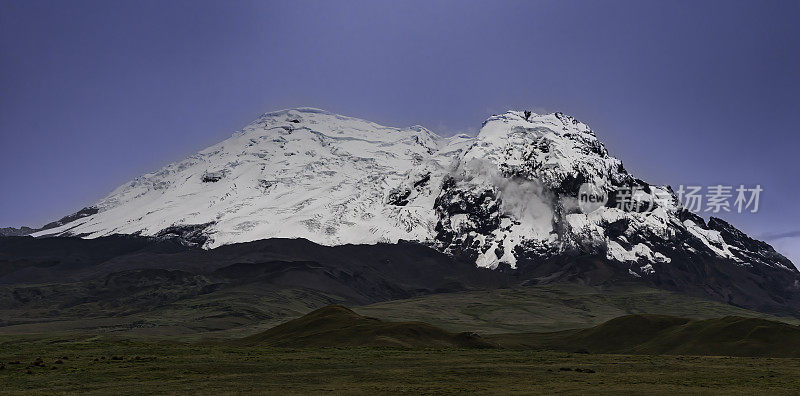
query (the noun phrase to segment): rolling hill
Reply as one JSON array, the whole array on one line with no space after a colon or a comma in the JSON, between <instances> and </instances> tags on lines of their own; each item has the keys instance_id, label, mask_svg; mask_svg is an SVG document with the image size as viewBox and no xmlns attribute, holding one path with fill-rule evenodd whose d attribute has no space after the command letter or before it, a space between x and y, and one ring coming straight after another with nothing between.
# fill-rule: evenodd
<instances>
[{"instance_id":1,"label":"rolling hill","mask_svg":"<svg viewBox=\"0 0 800 396\"><path fill-rule=\"evenodd\" d=\"M639 314L621 316L589 328L542 333L520 333L480 335L468 332L453 333L423 322L416 321L392 322L360 315L343 306L331 305L253 335L232 342L232 344L259 347L322 348L364 347L435 348L493 348L549 350L585 353L671 355L744 356L753 357L800 357L800 327L771 320L733 316L700 320L663 315Z\"/></svg>"},{"instance_id":2,"label":"rolling hill","mask_svg":"<svg viewBox=\"0 0 800 396\"><path fill-rule=\"evenodd\" d=\"M590 328L548 333L538 333L494 335L487 338L507 348L538 349L624 354L737 356L760 357L800 357L800 327L790 324L762 319L731 316L720 318L698 320L660 315L626 315Z\"/></svg>"},{"instance_id":3,"label":"rolling hill","mask_svg":"<svg viewBox=\"0 0 800 396\"><path fill-rule=\"evenodd\" d=\"M343 306L331 305L314 311L297 319L292 320L265 331L241 340L242 344L279 347L385 347L428 348L433 347L488 348L495 347L473 333L452 333L423 322L387 322L377 319L362 316Z\"/></svg>"}]
</instances>

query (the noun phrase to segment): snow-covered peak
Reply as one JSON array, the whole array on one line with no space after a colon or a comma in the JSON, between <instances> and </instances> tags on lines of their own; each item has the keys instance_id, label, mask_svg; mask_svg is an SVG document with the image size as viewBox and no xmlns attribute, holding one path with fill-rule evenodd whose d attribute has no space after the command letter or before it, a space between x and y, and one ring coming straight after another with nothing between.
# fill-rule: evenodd
<instances>
[{"instance_id":1,"label":"snow-covered peak","mask_svg":"<svg viewBox=\"0 0 800 396\"><path fill-rule=\"evenodd\" d=\"M401 239L425 242L447 253L467 257L484 267L539 262L564 255L593 254L630 266L631 274L642 277L654 276L672 261L711 256L741 266L767 266L790 269L793 265L765 244L748 239L725 222L706 222L681 208L669 187L652 186L631 176L587 125L561 113L539 114L516 110L487 118L476 137L464 135L443 138L420 126L394 128L309 107L265 113L229 138L187 158L124 184L79 217L35 235L78 235L90 238L119 233L180 237L208 248L272 237L303 238L323 244L396 242ZM576 205L578 187L589 182L607 191L626 185L642 186L644 194L672 197L653 210L641 213L605 207L583 214Z\"/></svg>"},{"instance_id":2,"label":"snow-covered peak","mask_svg":"<svg viewBox=\"0 0 800 396\"><path fill-rule=\"evenodd\" d=\"M568 115L559 112L544 114L538 114L526 111L520 111L510 110L503 114L490 116L483 124L478 136L488 140L493 136L504 136L516 127L530 128L532 129L538 127L549 129L554 132L560 134L571 131L575 132L586 133L594 136L593 132L587 125Z\"/></svg>"},{"instance_id":3,"label":"snow-covered peak","mask_svg":"<svg viewBox=\"0 0 800 396\"><path fill-rule=\"evenodd\" d=\"M621 161L611 156L589 127L572 117L557 113L540 115L516 111L510 111L504 114L492 116L485 122L477 137L478 143L465 154L465 160L478 159L485 159L501 167L505 174L543 182L551 189L575 194L579 185L587 181L607 190L626 181L631 177L624 171Z\"/></svg>"},{"instance_id":4,"label":"snow-covered peak","mask_svg":"<svg viewBox=\"0 0 800 396\"><path fill-rule=\"evenodd\" d=\"M241 133L269 131L275 128L287 129L285 127L300 128L307 128L324 132L340 137L360 138L369 140L382 139L389 141L394 141L412 136L417 136L439 142L442 138L422 126L417 125L405 128L399 128L383 126L373 122L351 117L343 116L319 109L303 107L303 108L288 109L264 114L243 129Z\"/></svg>"}]
</instances>

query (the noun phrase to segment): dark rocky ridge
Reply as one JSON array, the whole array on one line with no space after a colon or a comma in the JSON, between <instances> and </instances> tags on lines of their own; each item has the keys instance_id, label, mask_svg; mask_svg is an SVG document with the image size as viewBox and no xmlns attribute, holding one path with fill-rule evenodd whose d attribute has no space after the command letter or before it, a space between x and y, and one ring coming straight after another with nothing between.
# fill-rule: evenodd
<instances>
[{"instance_id":1,"label":"dark rocky ridge","mask_svg":"<svg viewBox=\"0 0 800 396\"><path fill-rule=\"evenodd\" d=\"M90 216L99 212L98 208L91 206L90 207L86 207L72 214L65 216L58 220L47 224L40 228L33 228L25 226L18 228L10 227L0 228L0 236L23 236L32 234L36 232L56 228L84 217Z\"/></svg>"}]
</instances>

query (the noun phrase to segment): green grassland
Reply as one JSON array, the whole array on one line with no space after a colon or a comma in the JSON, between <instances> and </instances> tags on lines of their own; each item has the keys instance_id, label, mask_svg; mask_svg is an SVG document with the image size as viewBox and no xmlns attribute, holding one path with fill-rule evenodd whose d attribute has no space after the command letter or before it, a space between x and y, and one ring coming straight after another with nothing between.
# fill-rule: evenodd
<instances>
[{"instance_id":1,"label":"green grassland","mask_svg":"<svg viewBox=\"0 0 800 396\"><path fill-rule=\"evenodd\" d=\"M0 394L210 394L251 393L282 394L364 394L387 393L440 394L463 392L482 394L577 393L633 394L704 393L747 394L755 393L796 394L800 386L800 358L780 356L800 356L800 331L797 319L775 317L719 303L634 285L603 287L555 284L520 288L438 294L355 307L333 307L306 314L333 299L320 294L309 296L303 289L261 294L248 293L193 297L148 310L110 315L107 306L83 319L58 311L58 320L27 321L23 324L0 327ZM721 354L762 356L756 357L692 356Z\"/></svg>"},{"instance_id":2,"label":"green grassland","mask_svg":"<svg viewBox=\"0 0 800 396\"><path fill-rule=\"evenodd\" d=\"M319 394L323 393L352 394L394 393L435 394L462 392L489 394L587 392L613 394L625 393L664 394L678 392L744 394L760 393L793 394L800 388L800 359L578 354L558 352L487 349L421 349L337 348L292 349L214 344L147 342L103 337L60 339L3 335L0 339L0 360L5 366L0 372L0 394L49 394L70 393L93 394L225 394L247 392L274 394Z\"/></svg>"}]
</instances>

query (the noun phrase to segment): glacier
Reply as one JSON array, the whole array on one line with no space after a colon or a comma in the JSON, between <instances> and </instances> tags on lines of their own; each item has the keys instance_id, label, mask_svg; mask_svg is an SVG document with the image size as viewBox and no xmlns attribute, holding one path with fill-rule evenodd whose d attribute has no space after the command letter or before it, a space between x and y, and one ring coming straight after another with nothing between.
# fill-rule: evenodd
<instances>
[{"instance_id":1,"label":"glacier","mask_svg":"<svg viewBox=\"0 0 800 396\"><path fill-rule=\"evenodd\" d=\"M522 262L539 262L566 255L597 255L626 266L631 277L652 277L672 262L712 258L743 267L763 266L797 273L792 263L765 243L750 238L719 218L707 221L683 208L670 187L651 185L629 174L620 160L612 156L587 125L563 113L535 114L525 111L511 111L487 118L476 136L442 137L423 127L393 128L312 108L296 108L263 114L230 138L152 173L145 174L115 189L110 195L52 228L35 232L33 236L75 236L90 238L119 234L180 238L206 248L270 238L302 238L325 245L395 243L401 240L417 241L488 268L516 267ZM606 191L625 186L638 186L646 197L670 197L651 212L626 211L609 205L585 214L578 208L577 195L580 184L590 183Z\"/></svg>"}]
</instances>

